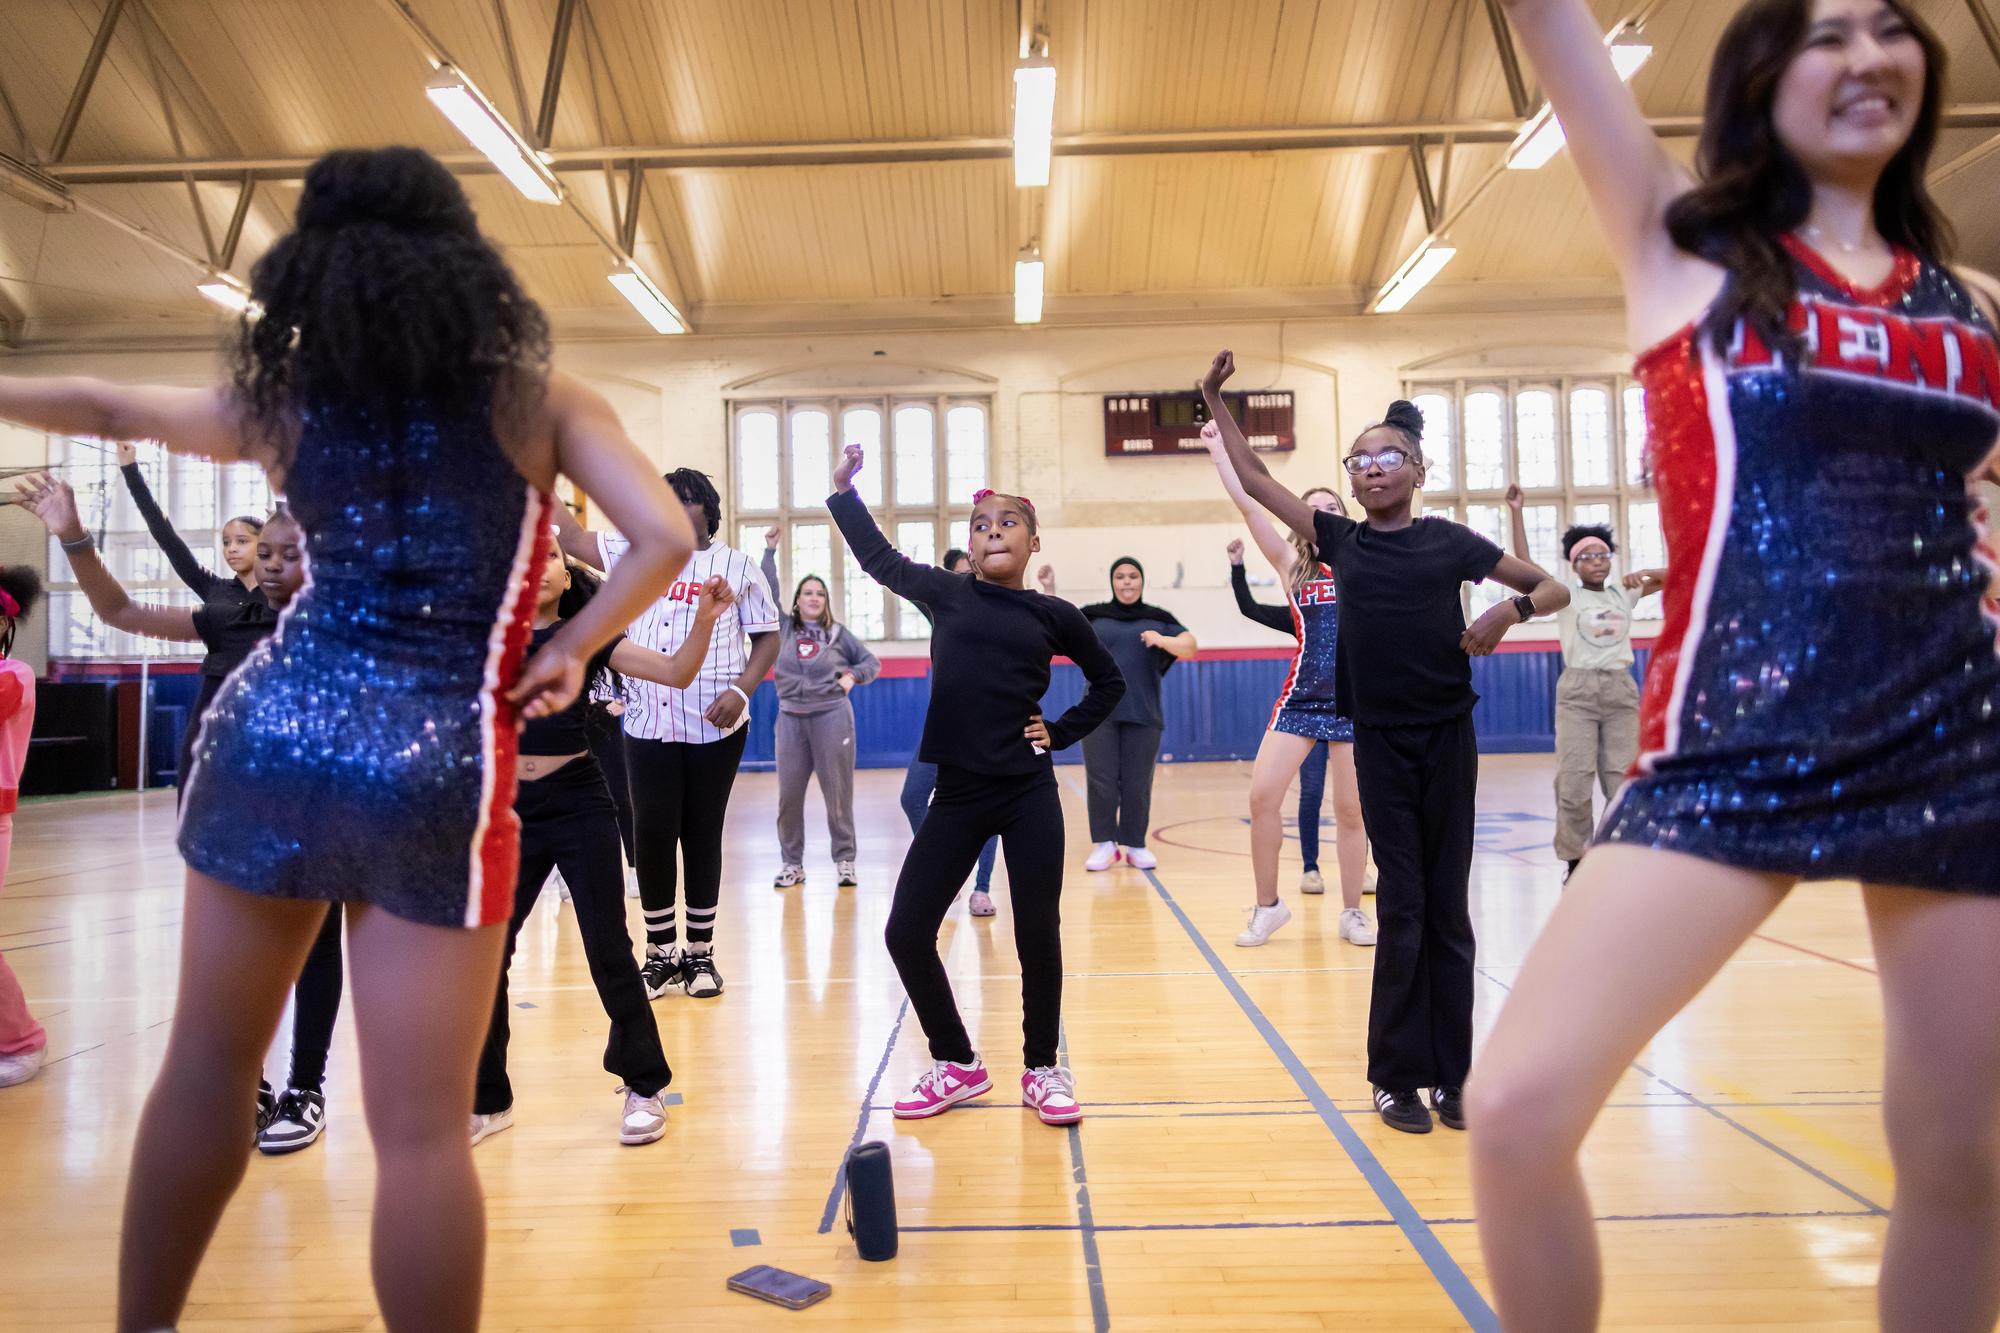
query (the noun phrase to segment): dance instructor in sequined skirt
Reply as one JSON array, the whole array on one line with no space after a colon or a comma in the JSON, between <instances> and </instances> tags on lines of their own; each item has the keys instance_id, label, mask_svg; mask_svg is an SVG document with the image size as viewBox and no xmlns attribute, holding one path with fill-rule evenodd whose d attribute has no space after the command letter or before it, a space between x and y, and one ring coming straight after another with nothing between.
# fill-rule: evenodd
<instances>
[{"instance_id":1,"label":"dance instructor in sequined skirt","mask_svg":"<svg viewBox=\"0 0 2000 1333\"><path fill-rule=\"evenodd\" d=\"M485 1219L467 1134L475 1062L492 1003L516 871L515 738L520 721L560 710L581 688L585 663L672 580L693 547L685 516L599 396L549 369L546 322L482 233L455 178L416 149L333 152L308 172L294 229L252 269L253 314L237 325L231 382L208 389L125 387L88 380L0 379L0 418L63 434L160 441L179 453L262 464L306 531L309 578L270 637L228 678L203 724L179 836L188 868L178 999L166 1059L139 1125L122 1231L118 1328L153 1331L177 1323L201 1257L248 1158L258 1068L328 901L346 902L350 972L368 1119L377 1154L372 1271L387 1328L430 1332L478 1327ZM526 653L552 489L560 472L601 502L633 546L600 595L532 656Z\"/></svg>"},{"instance_id":2,"label":"dance instructor in sequined skirt","mask_svg":"<svg viewBox=\"0 0 2000 1333\"><path fill-rule=\"evenodd\" d=\"M1669 554L1665 622L1645 686L1638 765L1528 958L1476 1064L1469 1092L1477 1216L1502 1325L1545 1332L1594 1327L1600 1299L1594 1229L1575 1154L1597 1111L1629 1063L1802 880L1860 880L1885 1007L1884 1122L1897 1181L1877 1300L1885 1330L1992 1329L2000 1315L2000 662L1988 598L1994 572L1973 486L1992 466L2000 415L1992 278L1947 266L1951 235L1924 184L1944 98L1945 51L1904 0L1752 0L1739 10L1716 49L1695 175L1662 149L1619 77L1585 0L1504 0L1556 110L1623 280Z\"/></svg>"}]
</instances>

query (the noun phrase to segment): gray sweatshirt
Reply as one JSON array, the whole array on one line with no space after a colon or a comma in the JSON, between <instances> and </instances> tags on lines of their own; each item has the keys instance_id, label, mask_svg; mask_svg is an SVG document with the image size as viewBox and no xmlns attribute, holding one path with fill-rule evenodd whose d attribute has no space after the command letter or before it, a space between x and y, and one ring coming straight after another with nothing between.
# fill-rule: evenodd
<instances>
[{"instance_id":1,"label":"gray sweatshirt","mask_svg":"<svg viewBox=\"0 0 2000 1333\"><path fill-rule=\"evenodd\" d=\"M837 624L830 630L815 622L804 622L796 628L788 609L779 615L781 646L773 671L782 713L807 716L836 708L847 700L837 680L842 673L851 674L858 685L870 683L880 672L880 661L844 626ZM779 585L775 551L766 550L761 569L774 591Z\"/></svg>"}]
</instances>

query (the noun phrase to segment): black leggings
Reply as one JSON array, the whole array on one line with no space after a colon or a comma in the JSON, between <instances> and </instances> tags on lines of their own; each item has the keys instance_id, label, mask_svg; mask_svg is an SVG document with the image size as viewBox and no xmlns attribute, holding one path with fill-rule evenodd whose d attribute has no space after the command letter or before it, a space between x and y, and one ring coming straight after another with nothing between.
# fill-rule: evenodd
<instances>
[{"instance_id":1,"label":"black leggings","mask_svg":"<svg viewBox=\"0 0 2000 1333\"><path fill-rule=\"evenodd\" d=\"M937 944L938 929L988 839L999 834L1007 864L1016 947L1022 974L1024 1063L1031 1068L1057 1064L1063 978L1059 904L1064 872L1064 822L1056 780L1050 767L1036 774L992 777L940 765L935 792L901 869L885 933L886 944L929 1042L932 1058L970 1064L976 1053L959 1014Z\"/></svg>"},{"instance_id":2,"label":"black leggings","mask_svg":"<svg viewBox=\"0 0 2000 1333\"><path fill-rule=\"evenodd\" d=\"M344 988L344 965L342 949L343 910L339 904L332 904L303 966L294 990L293 1045L289 1086L302 1091L320 1091L323 1085L332 1035Z\"/></svg>"},{"instance_id":3,"label":"black leggings","mask_svg":"<svg viewBox=\"0 0 2000 1333\"><path fill-rule=\"evenodd\" d=\"M1475 939L1468 901L1475 826L1478 760L1475 726L1470 714L1435 725L1354 728L1357 785L1378 875L1379 940L1375 953L1367 1049L1370 1084L1398 1092L1463 1086L1472 1059Z\"/></svg>"},{"instance_id":4,"label":"black leggings","mask_svg":"<svg viewBox=\"0 0 2000 1333\"><path fill-rule=\"evenodd\" d=\"M683 862L688 945L711 944L721 884L724 825L727 803L746 744L747 725L719 741L703 744L625 738L625 754L634 814L636 862L648 945L668 949L676 940L676 848Z\"/></svg>"},{"instance_id":5,"label":"black leggings","mask_svg":"<svg viewBox=\"0 0 2000 1333\"><path fill-rule=\"evenodd\" d=\"M611 1025L603 1061L604 1069L644 1096L665 1088L672 1077L629 941L614 807L600 768L586 755L542 778L519 783L514 809L522 821L519 875L493 1010L478 1069L474 1114L492 1114L511 1108L514 1098L506 1066L510 1032L507 971L519 934L551 872L559 868L570 889L571 901L591 976Z\"/></svg>"},{"instance_id":6,"label":"black leggings","mask_svg":"<svg viewBox=\"0 0 2000 1333\"><path fill-rule=\"evenodd\" d=\"M599 701L591 701L586 717L586 737L589 751L600 767L614 804L619 835L626 863L636 865L634 845L634 819L625 756L621 717L613 714Z\"/></svg>"}]
</instances>

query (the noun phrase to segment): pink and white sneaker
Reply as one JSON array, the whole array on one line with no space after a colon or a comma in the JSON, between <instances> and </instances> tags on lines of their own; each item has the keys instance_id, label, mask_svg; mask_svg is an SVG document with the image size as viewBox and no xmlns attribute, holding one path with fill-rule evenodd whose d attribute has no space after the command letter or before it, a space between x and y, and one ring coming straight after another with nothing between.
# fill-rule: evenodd
<instances>
[{"instance_id":1,"label":"pink and white sneaker","mask_svg":"<svg viewBox=\"0 0 2000 1333\"><path fill-rule=\"evenodd\" d=\"M1074 1123L1082 1118L1082 1110L1074 1095L1074 1081L1070 1071L1060 1066L1046 1066L1026 1070L1022 1077L1022 1098L1024 1104L1035 1109L1043 1123L1058 1126Z\"/></svg>"},{"instance_id":2,"label":"pink and white sneaker","mask_svg":"<svg viewBox=\"0 0 2000 1333\"><path fill-rule=\"evenodd\" d=\"M986 1094L991 1090L991 1082L983 1063L976 1057L970 1065L938 1060L916 1083L908 1096L897 1100L894 1105L894 1116L899 1119L922 1119L941 1114L957 1103Z\"/></svg>"}]
</instances>

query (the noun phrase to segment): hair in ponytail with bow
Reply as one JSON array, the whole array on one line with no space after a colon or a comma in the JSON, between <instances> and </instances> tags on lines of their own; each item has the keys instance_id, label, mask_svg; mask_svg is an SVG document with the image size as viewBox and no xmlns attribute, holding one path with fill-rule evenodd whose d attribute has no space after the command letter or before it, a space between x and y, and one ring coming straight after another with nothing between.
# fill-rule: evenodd
<instances>
[{"instance_id":1,"label":"hair in ponytail with bow","mask_svg":"<svg viewBox=\"0 0 2000 1333\"><path fill-rule=\"evenodd\" d=\"M18 622L31 612L43 594L43 580L35 569L26 566L0 567L0 657L11 656Z\"/></svg>"}]
</instances>

